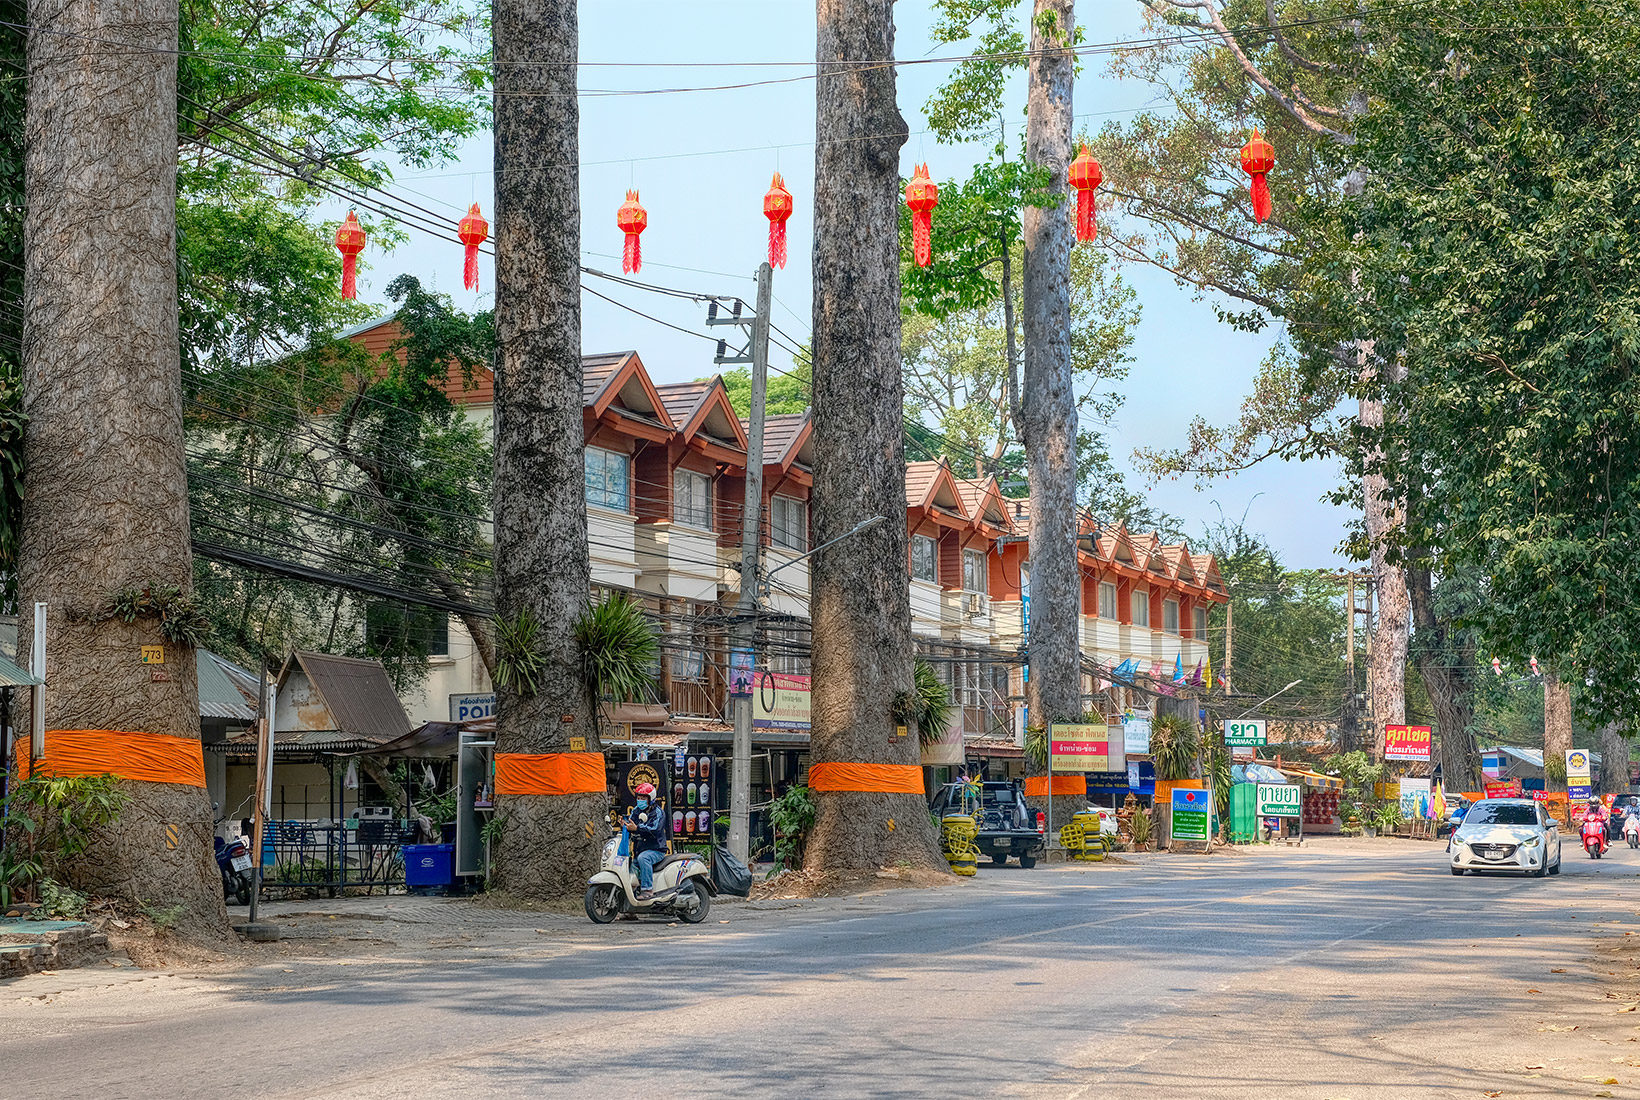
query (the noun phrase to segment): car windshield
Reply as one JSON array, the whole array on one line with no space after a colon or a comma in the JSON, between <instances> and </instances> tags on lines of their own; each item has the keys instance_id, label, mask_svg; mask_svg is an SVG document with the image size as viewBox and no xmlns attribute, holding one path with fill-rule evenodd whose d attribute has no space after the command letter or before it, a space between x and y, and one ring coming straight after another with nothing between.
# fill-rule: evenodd
<instances>
[{"instance_id":1,"label":"car windshield","mask_svg":"<svg viewBox=\"0 0 1640 1100\"><path fill-rule=\"evenodd\" d=\"M1492 805L1480 803L1472 807L1465 816L1465 823L1471 825L1488 825L1533 826L1538 824L1535 810L1532 806L1506 804Z\"/></svg>"}]
</instances>

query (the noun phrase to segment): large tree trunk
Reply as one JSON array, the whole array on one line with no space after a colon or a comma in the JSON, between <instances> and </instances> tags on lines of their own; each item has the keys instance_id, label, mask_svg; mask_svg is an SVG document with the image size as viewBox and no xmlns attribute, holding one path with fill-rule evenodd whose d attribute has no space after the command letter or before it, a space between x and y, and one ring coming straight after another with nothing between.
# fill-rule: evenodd
<instances>
[{"instance_id":1,"label":"large tree trunk","mask_svg":"<svg viewBox=\"0 0 1640 1100\"><path fill-rule=\"evenodd\" d=\"M1561 681L1551 672L1545 671L1544 676L1544 757L1547 790L1566 790L1565 753L1572 747L1572 718L1569 685Z\"/></svg>"},{"instance_id":2,"label":"large tree trunk","mask_svg":"<svg viewBox=\"0 0 1640 1100\"><path fill-rule=\"evenodd\" d=\"M1623 735L1620 725L1610 722L1600 730L1600 751L1602 759L1597 779L1596 794L1628 794L1631 788L1630 755L1630 740Z\"/></svg>"},{"instance_id":3,"label":"large tree trunk","mask_svg":"<svg viewBox=\"0 0 1640 1100\"><path fill-rule=\"evenodd\" d=\"M1405 682L1411 613L1405 568L1390 560L1389 549L1403 521L1402 504L1390 495L1385 477L1371 471L1376 452L1368 452L1367 471L1362 480L1364 516L1378 609L1369 658L1368 685L1373 731L1373 756L1380 761L1384 754L1384 726L1405 723ZM1359 424L1370 436L1383 429L1385 411L1382 401L1364 398L1359 402ZM1372 344L1362 345L1363 372L1369 377L1376 368ZM1389 363L1390 376L1404 376L1405 365Z\"/></svg>"},{"instance_id":4,"label":"large tree trunk","mask_svg":"<svg viewBox=\"0 0 1640 1100\"><path fill-rule=\"evenodd\" d=\"M538 756L601 751L587 694L580 677L574 623L588 605L590 584L584 482L579 295L578 109L576 97L577 13L575 0L500 0L493 8L496 219L495 582L498 622L514 623L527 614L538 623L534 650L546 661L536 693L498 685L496 755ZM498 780L497 815L503 823L495 854L497 886L518 897L579 895L597 863L608 799L604 790L563 793L506 790Z\"/></svg>"},{"instance_id":5,"label":"large tree trunk","mask_svg":"<svg viewBox=\"0 0 1640 1100\"><path fill-rule=\"evenodd\" d=\"M1071 149L1074 13L1072 0L1035 0L1028 74L1026 161L1051 173L1050 189L1065 197L1056 207L1024 209L1022 220L1024 248L1023 282L1024 373L1020 431L1027 452L1031 506L1029 557L1032 600L1028 642L1029 678L1026 697L1032 724L1078 721L1082 715L1079 624L1081 586L1076 551L1076 407L1070 351L1069 264L1073 242L1067 172ZM1084 795L1054 796L1051 820L1069 824L1071 814L1086 806ZM1045 810L1048 799L1033 796L1033 805ZM1048 774L1032 765L1032 774Z\"/></svg>"},{"instance_id":6,"label":"large tree trunk","mask_svg":"<svg viewBox=\"0 0 1640 1100\"><path fill-rule=\"evenodd\" d=\"M1480 789L1479 751L1473 727L1474 647L1453 639L1450 624L1437 617L1434 610L1431 572L1428 568L1416 567L1408 571L1409 593L1417 633L1414 639L1416 665L1434 707L1443 785L1448 791L1471 791Z\"/></svg>"},{"instance_id":7,"label":"large tree trunk","mask_svg":"<svg viewBox=\"0 0 1640 1100\"><path fill-rule=\"evenodd\" d=\"M141 616L129 623L105 614L117 590L153 584L191 593L192 574L183 444L175 254L178 8L175 0L42 0L29 5L28 75L23 362L27 491L19 563L21 607L49 603L46 728L154 733L198 743L200 728L194 650L163 638L157 617ZM199 783L125 782L131 802L114 827L66 872L77 886L133 904L182 905L181 928L213 937L226 934L226 912L212 852L213 825L201 767ZM138 659L143 645L166 645L164 669L155 671ZM21 634L26 663L31 641L26 619Z\"/></svg>"},{"instance_id":8,"label":"large tree trunk","mask_svg":"<svg viewBox=\"0 0 1640 1100\"><path fill-rule=\"evenodd\" d=\"M903 398L900 364L898 221L898 156L907 128L895 104L892 0L819 0L813 343L815 412L812 526L815 546L838 538L872 516L888 519L815 555L812 574L814 692L811 737L813 768L840 762L920 766L916 734L897 737L892 698L912 686L904 503ZM805 854L805 865L823 870L872 870L902 860L929 867L942 865L923 794L854 789L816 790L818 817Z\"/></svg>"}]
</instances>

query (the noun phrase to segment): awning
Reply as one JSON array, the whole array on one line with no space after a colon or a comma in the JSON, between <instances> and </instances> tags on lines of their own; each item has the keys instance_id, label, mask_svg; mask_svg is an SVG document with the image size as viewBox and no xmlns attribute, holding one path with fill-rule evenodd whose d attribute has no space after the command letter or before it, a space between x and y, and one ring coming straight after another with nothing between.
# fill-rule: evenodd
<instances>
[{"instance_id":1,"label":"awning","mask_svg":"<svg viewBox=\"0 0 1640 1100\"><path fill-rule=\"evenodd\" d=\"M1343 789L1344 784L1342 779L1284 765L1282 769L1290 782L1295 782L1307 787L1318 789Z\"/></svg>"},{"instance_id":2,"label":"awning","mask_svg":"<svg viewBox=\"0 0 1640 1100\"><path fill-rule=\"evenodd\" d=\"M5 657L0 656L0 688L13 687L29 687L44 683Z\"/></svg>"}]
</instances>

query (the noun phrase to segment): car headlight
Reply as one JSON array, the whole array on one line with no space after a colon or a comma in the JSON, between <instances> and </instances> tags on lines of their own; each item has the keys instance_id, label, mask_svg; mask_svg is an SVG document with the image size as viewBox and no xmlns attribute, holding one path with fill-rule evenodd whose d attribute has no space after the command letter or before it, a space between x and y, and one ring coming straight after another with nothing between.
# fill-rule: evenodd
<instances>
[{"instance_id":1,"label":"car headlight","mask_svg":"<svg viewBox=\"0 0 1640 1100\"><path fill-rule=\"evenodd\" d=\"M1541 842L1541 838L1537 836L1533 836L1523 842L1522 846L1529 848L1538 846Z\"/></svg>"}]
</instances>

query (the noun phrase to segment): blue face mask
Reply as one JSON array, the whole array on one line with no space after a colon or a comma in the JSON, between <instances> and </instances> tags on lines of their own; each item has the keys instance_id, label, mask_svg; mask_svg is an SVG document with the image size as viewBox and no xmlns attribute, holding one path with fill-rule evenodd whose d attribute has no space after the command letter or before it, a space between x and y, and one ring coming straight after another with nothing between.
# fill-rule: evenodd
<instances>
[{"instance_id":1,"label":"blue face mask","mask_svg":"<svg viewBox=\"0 0 1640 1100\"><path fill-rule=\"evenodd\" d=\"M646 798L641 798L636 799L636 808L641 809L647 808L649 804L649 800Z\"/></svg>"}]
</instances>

